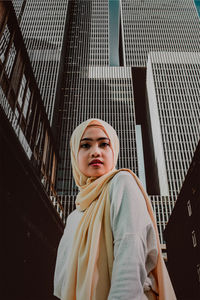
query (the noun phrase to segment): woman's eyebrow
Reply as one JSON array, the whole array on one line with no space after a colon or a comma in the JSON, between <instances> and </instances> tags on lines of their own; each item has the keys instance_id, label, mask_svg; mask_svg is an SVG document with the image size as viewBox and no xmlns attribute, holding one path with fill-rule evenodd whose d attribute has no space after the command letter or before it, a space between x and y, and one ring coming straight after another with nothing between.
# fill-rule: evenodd
<instances>
[{"instance_id":1,"label":"woman's eyebrow","mask_svg":"<svg viewBox=\"0 0 200 300\"><path fill-rule=\"evenodd\" d=\"M83 141L96 141L105 140L105 139L110 141L110 139L106 137L101 137L97 139L87 138L85 138L81 139L81 143Z\"/></svg>"}]
</instances>

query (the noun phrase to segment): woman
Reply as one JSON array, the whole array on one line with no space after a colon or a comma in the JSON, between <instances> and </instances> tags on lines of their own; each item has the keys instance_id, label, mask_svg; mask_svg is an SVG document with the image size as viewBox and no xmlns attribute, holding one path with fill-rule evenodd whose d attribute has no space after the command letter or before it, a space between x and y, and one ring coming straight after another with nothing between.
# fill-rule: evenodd
<instances>
[{"instance_id":1,"label":"woman","mask_svg":"<svg viewBox=\"0 0 200 300\"><path fill-rule=\"evenodd\" d=\"M156 224L150 202L139 181L135 174L128 169L115 170L119 149L119 141L115 131L108 123L98 119L89 119L78 126L74 131L70 140L72 165L74 178L79 190L76 200L76 210L69 215L64 233L59 245L56 266L54 282L54 295L63 300L70 300L74 299L81 300L112 300L116 299L127 300L135 299L137 300L150 299L169 300L176 299L171 283L162 258Z\"/></svg>"}]
</instances>

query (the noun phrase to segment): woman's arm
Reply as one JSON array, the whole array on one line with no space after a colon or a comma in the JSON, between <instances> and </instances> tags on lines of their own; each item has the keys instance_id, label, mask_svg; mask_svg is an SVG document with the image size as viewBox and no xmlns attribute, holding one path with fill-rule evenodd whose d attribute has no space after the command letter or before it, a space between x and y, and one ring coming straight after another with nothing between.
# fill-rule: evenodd
<instances>
[{"instance_id":1,"label":"woman's arm","mask_svg":"<svg viewBox=\"0 0 200 300\"><path fill-rule=\"evenodd\" d=\"M111 224L114 240L114 259L111 286L108 300L120 299L127 300L135 299L140 300L144 294L144 286L149 282L148 274L155 266L157 258L157 249L156 238L152 223L147 210L145 200L135 180L130 173L123 171L115 176L111 183L110 192L111 210L110 208L111 218Z\"/></svg>"}]
</instances>

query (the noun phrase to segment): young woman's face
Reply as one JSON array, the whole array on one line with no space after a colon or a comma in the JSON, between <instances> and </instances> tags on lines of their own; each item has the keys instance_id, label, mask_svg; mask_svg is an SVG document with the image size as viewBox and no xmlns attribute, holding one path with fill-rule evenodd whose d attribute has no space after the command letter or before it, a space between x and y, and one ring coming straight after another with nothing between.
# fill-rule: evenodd
<instances>
[{"instance_id":1,"label":"young woman's face","mask_svg":"<svg viewBox=\"0 0 200 300\"><path fill-rule=\"evenodd\" d=\"M79 148L78 157L78 166L80 170L85 176L90 177L98 177L103 175L109 172L113 167L113 152L110 144L110 140L102 129L98 127L88 127L85 131L81 139Z\"/></svg>"}]
</instances>

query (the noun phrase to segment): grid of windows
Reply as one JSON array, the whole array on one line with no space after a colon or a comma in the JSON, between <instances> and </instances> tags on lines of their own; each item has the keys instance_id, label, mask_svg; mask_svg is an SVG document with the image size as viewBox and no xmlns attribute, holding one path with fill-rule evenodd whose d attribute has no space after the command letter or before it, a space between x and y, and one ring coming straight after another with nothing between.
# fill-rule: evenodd
<instances>
[{"instance_id":1,"label":"grid of windows","mask_svg":"<svg viewBox=\"0 0 200 300\"><path fill-rule=\"evenodd\" d=\"M18 19L19 16L22 8L23 2L24 0L16 0L12 1L14 9L15 9L15 12Z\"/></svg>"},{"instance_id":2,"label":"grid of windows","mask_svg":"<svg viewBox=\"0 0 200 300\"><path fill-rule=\"evenodd\" d=\"M59 68L65 28L66 18L68 6L68 0L56 1L56 6L54 0L44 1L35 1L27 0L20 24L21 29L36 78L48 117L51 125L52 123L56 94L56 90L58 82ZM14 0L13 3L18 15L22 0Z\"/></svg>"},{"instance_id":3,"label":"grid of windows","mask_svg":"<svg viewBox=\"0 0 200 300\"><path fill-rule=\"evenodd\" d=\"M6 23L6 25L4 31L0 39L0 59L2 62L3 63L5 59L6 55L6 52L9 44L10 36L10 32L8 27Z\"/></svg>"},{"instance_id":4,"label":"grid of windows","mask_svg":"<svg viewBox=\"0 0 200 300\"><path fill-rule=\"evenodd\" d=\"M89 65L93 66L97 65L104 66L108 65L109 58L108 55L108 23L109 19L108 12L109 14L108 6L108 2L110 1L91 1L91 11L92 13L90 21L91 23L90 41L89 54Z\"/></svg>"},{"instance_id":5,"label":"grid of windows","mask_svg":"<svg viewBox=\"0 0 200 300\"><path fill-rule=\"evenodd\" d=\"M99 1L81 0L73 1L73 5L71 7L71 18L69 21L69 27L67 39L67 43L68 47L67 52L67 64L74 70L76 65L78 69L82 66L109 66L108 47L108 0Z\"/></svg>"},{"instance_id":6,"label":"grid of windows","mask_svg":"<svg viewBox=\"0 0 200 300\"><path fill-rule=\"evenodd\" d=\"M164 197L152 198L152 202L155 209L159 231L162 233L168 220L166 219L171 213L175 203L175 199L177 198L190 165L196 148L200 138L200 84L199 80L200 76L200 53L174 53L152 52L149 56L147 67L147 81L151 80L151 84L147 84L148 88L148 97L150 102L154 98L156 103L160 129L161 129L162 143L166 168L167 178L169 189L169 196L167 201L168 205L165 209L165 202L160 200ZM158 153L158 140L155 132L153 132L154 140L154 151ZM151 110L151 120L155 120L157 116L155 116L156 112ZM192 213L191 208L188 203L188 213ZM163 239L161 233L161 240Z\"/></svg>"},{"instance_id":7,"label":"grid of windows","mask_svg":"<svg viewBox=\"0 0 200 300\"><path fill-rule=\"evenodd\" d=\"M147 61L147 56L150 51L171 51L196 52L200 51L200 20L193 0L179 0L175 1L151 0L147 1L137 0L121 0L121 4L122 20L124 40L125 56L126 66L145 66Z\"/></svg>"},{"instance_id":8,"label":"grid of windows","mask_svg":"<svg viewBox=\"0 0 200 300\"><path fill-rule=\"evenodd\" d=\"M57 178L57 192L61 195L74 195L78 192L74 183L71 169L69 145L69 139L74 128L81 122L89 118L96 117L109 122L117 130L121 143L120 157L118 167L128 167L138 173L136 154L135 129L135 119L134 102L131 71L131 68L112 68L108 67L109 63L108 52L108 0L98 1L81 1L74 1L72 8L67 40L68 48L66 56L65 75L65 79L63 85L64 96L62 105L60 109L62 112L60 134L60 152L61 158Z\"/></svg>"},{"instance_id":9,"label":"grid of windows","mask_svg":"<svg viewBox=\"0 0 200 300\"><path fill-rule=\"evenodd\" d=\"M199 100L200 96L200 84L199 80L200 76L200 53L151 53L149 59L151 63L154 81L158 109L164 152L168 181L170 195L177 197L190 164L199 140L200 138L200 104Z\"/></svg>"},{"instance_id":10,"label":"grid of windows","mask_svg":"<svg viewBox=\"0 0 200 300\"><path fill-rule=\"evenodd\" d=\"M60 150L61 158L57 179L57 190L67 207L67 215L74 208L73 203L77 190L72 178L70 162L69 139L74 128L82 121L95 116L109 122L118 132L121 144L121 149L118 167L128 167L138 174L135 134L135 113L131 69L127 67L109 68L108 49L108 1L74 1L67 42L69 48L66 57L64 92L64 99L61 126ZM121 1L122 25L126 64L132 66L146 66L147 54L152 49L175 50L177 45L181 45L178 50L182 49L195 51L199 50L198 27L200 23L196 21L193 4L179 1L167 3L161 5L161 1L133 1ZM171 169L170 196L151 196L152 205L156 215L161 242L164 243L162 234L174 206L178 190L173 187L174 193L171 192L173 185L178 185ZM163 38L163 32L147 34L147 30L154 28L166 30L170 40L167 45L165 35ZM172 114L168 110L172 108L171 98L174 93L170 93L168 101L161 110L166 111L168 116ZM189 161L184 171L177 169L177 173L181 176L180 187L189 165ZM153 5L150 20L141 13L148 10L148 17L150 5ZM125 8L128 5L133 7L128 12L130 16L125 24L126 17ZM178 108L174 112L174 119L181 114L187 113ZM188 32L193 28L195 33L191 37L191 43L188 43ZM143 36L143 44L138 42L134 35L138 33L138 39ZM190 24L188 28L177 29L181 24ZM180 19L175 26L176 14L180 14ZM162 134L163 139L168 136L169 127L166 132ZM141 12L136 9L138 5L143 5ZM143 20L147 23L142 30L141 26ZM172 19L174 25L165 26ZM183 78L175 73L180 83ZM153 15L155 6L160 7ZM176 136L173 126L170 131ZM133 54L137 46L137 57ZM189 110L189 104L182 108ZM165 80L170 80L163 77L162 86ZM180 142L186 137L180 136ZM161 35L162 39L155 41ZM174 44L170 41L173 36ZM194 76L198 76L195 69ZM192 78L191 85L195 84ZM176 158L173 163L178 163ZM132 17L136 17L133 23ZM130 23L134 24L134 30ZM191 145L195 146L196 141ZM193 154L191 151L190 160ZM174 35L170 32L174 30ZM162 130L167 127L162 126ZM141 46L146 43L144 48Z\"/></svg>"},{"instance_id":11,"label":"grid of windows","mask_svg":"<svg viewBox=\"0 0 200 300\"><path fill-rule=\"evenodd\" d=\"M74 128L81 122L91 117L97 117L109 122L116 130L120 138L121 148L118 167L128 167L138 174L135 131L135 109L131 67L146 66L149 51L173 51L200 52L200 23L193 0L151 0L147 1L139 0L121 0L122 48L124 52L124 67L109 67L109 5L108 0L72 0L70 4L70 15L66 40L67 47L66 52L63 83L62 84L63 96L60 106L60 154L61 158L57 176L57 190L68 213L74 208L74 201L77 190L73 181L70 162L69 139ZM163 244L162 233L173 208L176 196L181 186L196 146L199 135L199 90L199 63L195 61L185 61L179 52L176 56L164 54L152 61L152 76L155 87L155 94L159 113L158 118L161 129L167 180L169 185L169 195L151 196L152 203L157 218L160 237ZM41 91L50 120L53 113L58 70L68 5L68 0L56 1L27 1L21 24L22 29L38 83ZM23 2L16 0L12 2Z\"/></svg>"},{"instance_id":12,"label":"grid of windows","mask_svg":"<svg viewBox=\"0 0 200 300\"><path fill-rule=\"evenodd\" d=\"M164 244L163 233L164 230L168 221L175 203L175 198L166 196L150 196L150 198L154 212L155 218L156 216L158 230L161 244Z\"/></svg>"},{"instance_id":13,"label":"grid of windows","mask_svg":"<svg viewBox=\"0 0 200 300\"><path fill-rule=\"evenodd\" d=\"M69 140L73 129L81 122L92 117L100 118L110 123L117 131L120 141L120 154L118 164L118 168L126 167L132 169L138 175L138 170L136 153L135 120L134 101L132 84L131 69L122 67L121 68L109 67L89 67L84 69L79 74L79 81L76 80L78 75L75 73L76 78L73 85L66 84L65 91L64 106L62 116L61 142L60 146L61 154L61 158L57 181L57 192L63 194L74 195L77 191L72 178L70 163Z\"/></svg>"}]
</instances>

